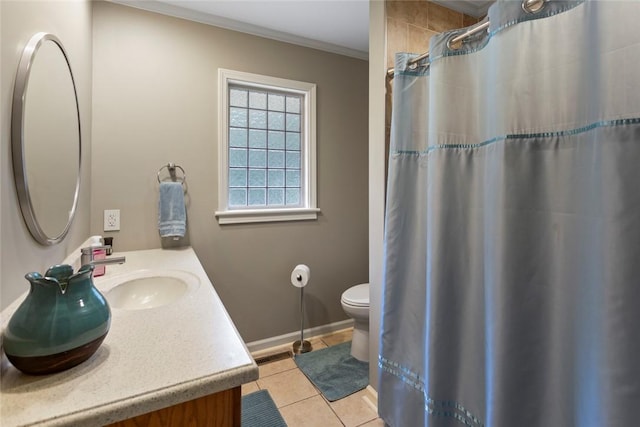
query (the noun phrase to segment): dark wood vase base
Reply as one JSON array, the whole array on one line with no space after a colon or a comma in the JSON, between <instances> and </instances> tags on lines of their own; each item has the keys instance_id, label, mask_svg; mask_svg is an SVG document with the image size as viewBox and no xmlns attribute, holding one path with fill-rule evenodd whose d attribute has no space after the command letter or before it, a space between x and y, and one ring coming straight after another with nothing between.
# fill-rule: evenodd
<instances>
[{"instance_id":1,"label":"dark wood vase base","mask_svg":"<svg viewBox=\"0 0 640 427\"><path fill-rule=\"evenodd\" d=\"M52 355L27 357L15 356L7 354L7 358L16 368L24 373L32 375L42 375L55 373L69 369L83 362L93 355L99 347L107 334L106 332L104 335L86 344L76 348Z\"/></svg>"}]
</instances>

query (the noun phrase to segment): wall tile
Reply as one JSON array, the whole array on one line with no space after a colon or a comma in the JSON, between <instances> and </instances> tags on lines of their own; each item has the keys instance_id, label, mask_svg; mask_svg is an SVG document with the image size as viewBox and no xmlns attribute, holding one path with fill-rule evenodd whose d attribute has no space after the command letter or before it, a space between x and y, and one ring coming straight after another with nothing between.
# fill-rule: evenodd
<instances>
[{"instance_id":1,"label":"wall tile","mask_svg":"<svg viewBox=\"0 0 640 427\"><path fill-rule=\"evenodd\" d=\"M428 5L428 17L429 15L428 29L438 32L443 32L449 30L460 28L463 26L463 19L461 13L451 10L437 4L429 2Z\"/></svg>"},{"instance_id":2,"label":"wall tile","mask_svg":"<svg viewBox=\"0 0 640 427\"><path fill-rule=\"evenodd\" d=\"M408 51L414 53L421 54L429 50L429 42L432 36L436 35L437 33L424 28L409 24L408 27Z\"/></svg>"},{"instance_id":3,"label":"wall tile","mask_svg":"<svg viewBox=\"0 0 640 427\"><path fill-rule=\"evenodd\" d=\"M429 41L433 35L445 31L475 24L477 19L446 8L426 0L420 1L386 0L385 4L387 17L387 67L394 67L394 57L397 52L423 53L429 50ZM385 115L385 127L386 159L388 165L388 151L390 144L390 130L392 110L391 104L393 80L387 79Z\"/></svg>"},{"instance_id":4,"label":"wall tile","mask_svg":"<svg viewBox=\"0 0 640 427\"><path fill-rule=\"evenodd\" d=\"M388 79L387 90L385 96L385 127L391 127L392 99L392 79Z\"/></svg>"},{"instance_id":5,"label":"wall tile","mask_svg":"<svg viewBox=\"0 0 640 427\"><path fill-rule=\"evenodd\" d=\"M480 21L483 18L476 18L465 14L464 16L463 14L463 26L466 27L473 25Z\"/></svg>"},{"instance_id":6,"label":"wall tile","mask_svg":"<svg viewBox=\"0 0 640 427\"><path fill-rule=\"evenodd\" d=\"M386 6L387 16L409 23L426 27L428 22L428 11L427 2L423 0L424 1L387 1Z\"/></svg>"},{"instance_id":7,"label":"wall tile","mask_svg":"<svg viewBox=\"0 0 640 427\"><path fill-rule=\"evenodd\" d=\"M394 67L394 57L397 52L406 52L407 50L408 29L406 23L398 19L392 18L387 18L387 67Z\"/></svg>"},{"instance_id":8,"label":"wall tile","mask_svg":"<svg viewBox=\"0 0 640 427\"><path fill-rule=\"evenodd\" d=\"M405 2L405 8L409 10L407 11L409 18L406 22L416 25L427 27L428 23L429 13L429 9L426 4L426 1L412 1L410 2Z\"/></svg>"}]
</instances>

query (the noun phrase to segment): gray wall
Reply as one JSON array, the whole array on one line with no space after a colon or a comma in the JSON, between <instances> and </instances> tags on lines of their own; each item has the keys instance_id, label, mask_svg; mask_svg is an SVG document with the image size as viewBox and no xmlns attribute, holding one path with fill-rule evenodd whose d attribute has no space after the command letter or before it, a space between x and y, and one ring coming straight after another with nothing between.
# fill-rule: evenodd
<instances>
[{"instance_id":1,"label":"gray wall","mask_svg":"<svg viewBox=\"0 0 640 427\"><path fill-rule=\"evenodd\" d=\"M94 6L93 128L91 230L95 234L102 234L103 209L121 209L121 232L103 233L114 236L114 247L118 251L161 247L157 227L157 190L156 171L167 162L174 162L186 169L188 186L188 242L195 250L245 341L249 342L295 331L299 328L299 292L290 285L290 272L297 263L305 263L311 268L312 280L305 293L307 300L307 326L317 326L346 319L340 305L340 295L348 287L368 280L368 189L367 185L368 149L368 62L139 10L111 3L97 2ZM318 91L318 204L322 211L317 221L220 226L214 216L217 205L217 68L225 68L315 83Z\"/></svg>"},{"instance_id":2,"label":"gray wall","mask_svg":"<svg viewBox=\"0 0 640 427\"><path fill-rule=\"evenodd\" d=\"M28 283L24 278L25 273L32 271L44 272L48 266L60 262L86 239L89 233L90 203L91 140L92 32L91 2L87 1L13 1L1 0L0 5L0 113L0 135L1 141L0 164L0 194L1 206L0 229L0 309L5 307L28 289ZM61 244L50 247L41 246L32 239L23 221L19 207L12 174L10 130L12 96L16 70L23 48L36 32L49 32L57 35L65 46L76 81L79 100L83 143L82 168L82 183L77 214L71 230Z\"/></svg>"}]
</instances>

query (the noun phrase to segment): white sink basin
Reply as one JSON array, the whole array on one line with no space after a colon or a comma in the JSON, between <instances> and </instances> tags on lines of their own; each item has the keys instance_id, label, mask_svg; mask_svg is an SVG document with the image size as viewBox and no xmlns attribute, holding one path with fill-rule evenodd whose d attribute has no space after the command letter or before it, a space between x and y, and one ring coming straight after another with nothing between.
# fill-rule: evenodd
<instances>
[{"instance_id":1,"label":"white sink basin","mask_svg":"<svg viewBox=\"0 0 640 427\"><path fill-rule=\"evenodd\" d=\"M112 278L108 281L118 283L104 294L110 306L122 309L135 310L148 309L163 306L175 302L197 289L200 283L198 277L185 271L175 270L158 271L146 270L140 270Z\"/></svg>"}]
</instances>

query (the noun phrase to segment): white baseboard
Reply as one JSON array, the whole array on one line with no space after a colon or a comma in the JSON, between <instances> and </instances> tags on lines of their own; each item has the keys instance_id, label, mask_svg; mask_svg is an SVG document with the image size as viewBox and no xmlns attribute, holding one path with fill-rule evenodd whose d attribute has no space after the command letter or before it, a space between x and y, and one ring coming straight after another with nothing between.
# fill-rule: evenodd
<instances>
[{"instance_id":1,"label":"white baseboard","mask_svg":"<svg viewBox=\"0 0 640 427\"><path fill-rule=\"evenodd\" d=\"M278 346L289 344L293 344L294 341L299 340L300 336L300 331L296 331L278 336L251 342L246 344L249 351L252 353ZM354 326L353 325L353 318L341 321L310 328L304 330L304 336L305 340L316 336L331 333Z\"/></svg>"},{"instance_id":2,"label":"white baseboard","mask_svg":"<svg viewBox=\"0 0 640 427\"><path fill-rule=\"evenodd\" d=\"M366 395L362 397L366 404L370 406L377 414L378 412L378 406L377 408L378 396L377 391L370 385L368 385L365 390L366 390Z\"/></svg>"}]
</instances>

